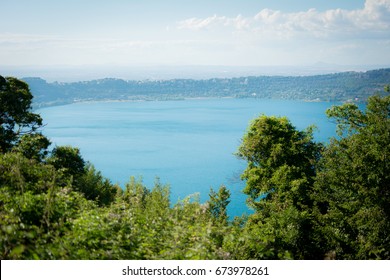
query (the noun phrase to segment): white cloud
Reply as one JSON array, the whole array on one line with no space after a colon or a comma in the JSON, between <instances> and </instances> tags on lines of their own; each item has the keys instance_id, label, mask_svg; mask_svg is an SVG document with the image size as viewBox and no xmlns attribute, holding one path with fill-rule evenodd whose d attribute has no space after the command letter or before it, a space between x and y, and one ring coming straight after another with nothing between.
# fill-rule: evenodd
<instances>
[{"instance_id":1,"label":"white cloud","mask_svg":"<svg viewBox=\"0 0 390 280\"><path fill-rule=\"evenodd\" d=\"M278 10L264 9L253 13L251 17L239 15L233 17L217 15L203 18L191 18L175 23L165 22L160 29L153 30L145 29L145 32L126 32L116 37L110 33L89 34L82 36L76 34L41 35L0 33L0 63L12 65L35 64L92 64L96 63L107 64L169 64L238 65L269 65L304 64L319 61L353 64L390 63L388 51L390 44L390 0L366 0L365 5L358 9L352 10L336 9L321 11L314 9L298 12L286 12ZM138 30L138 27L129 26L129 30Z\"/></svg>"},{"instance_id":2,"label":"white cloud","mask_svg":"<svg viewBox=\"0 0 390 280\"><path fill-rule=\"evenodd\" d=\"M229 28L233 31L242 30L248 31L259 36L268 36L276 38L289 38L307 36L317 38L331 38L335 36L360 37L389 37L390 33L390 0L366 0L363 9L351 10L335 9L322 12L312 9L306 11L291 13L286 13L268 9L264 9L252 17L244 17L240 15L234 18L216 15L205 18L193 18L181 21L177 26L180 29L199 30L212 30L218 32L223 28Z\"/></svg>"},{"instance_id":3,"label":"white cloud","mask_svg":"<svg viewBox=\"0 0 390 280\"><path fill-rule=\"evenodd\" d=\"M245 29L249 28L251 20L240 15L234 18L230 18L225 16L221 16L213 15L213 16L201 19L197 18L192 18L181 21L177 24L178 29L188 29L197 31L207 29L217 28L222 26L225 27L233 28L238 30Z\"/></svg>"},{"instance_id":4,"label":"white cloud","mask_svg":"<svg viewBox=\"0 0 390 280\"><path fill-rule=\"evenodd\" d=\"M210 17L202 19L194 18L190 18L185 20L178 23L178 28L181 29L199 30L209 28L213 26L214 25L226 25L228 18L224 17L219 17L216 15Z\"/></svg>"},{"instance_id":5,"label":"white cloud","mask_svg":"<svg viewBox=\"0 0 390 280\"><path fill-rule=\"evenodd\" d=\"M219 51L208 52L208 57L217 57L222 50L226 55L217 62L223 64L230 60L232 64L264 65L297 64L312 63L316 61L325 61L329 63L360 64L390 63L388 49L390 38L390 0L366 0L364 5L360 8L351 10L341 9L331 9L323 11L313 9L297 12L285 12L281 10L264 9L255 13L251 17L239 15L235 17L219 15L203 18L193 18L184 20L177 23L177 30L186 32L186 36L195 38L207 45L206 41L212 39L219 40L221 47Z\"/></svg>"}]
</instances>

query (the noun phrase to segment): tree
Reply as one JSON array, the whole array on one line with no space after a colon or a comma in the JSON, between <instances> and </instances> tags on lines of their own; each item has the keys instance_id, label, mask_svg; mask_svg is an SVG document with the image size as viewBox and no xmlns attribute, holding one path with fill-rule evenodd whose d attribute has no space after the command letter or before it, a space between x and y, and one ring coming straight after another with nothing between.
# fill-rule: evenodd
<instances>
[{"instance_id":1,"label":"tree","mask_svg":"<svg viewBox=\"0 0 390 280\"><path fill-rule=\"evenodd\" d=\"M69 146L59 146L54 148L48 161L52 165L57 169L63 171L67 175L75 177L85 173L85 162L80 153L80 149Z\"/></svg>"},{"instance_id":2,"label":"tree","mask_svg":"<svg viewBox=\"0 0 390 280\"><path fill-rule=\"evenodd\" d=\"M223 185L219 188L218 192L215 192L212 188L210 191L208 205L208 211L213 220L222 225L227 225L228 218L227 211L227 207L230 202L230 191L226 188L227 187Z\"/></svg>"},{"instance_id":3,"label":"tree","mask_svg":"<svg viewBox=\"0 0 390 280\"><path fill-rule=\"evenodd\" d=\"M242 179L246 179L246 186L243 192L249 195L249 203L255 210L262 210L264 203L275 198L281 201L290 201L295 206L299 208L304 208L308 203L310 198L306 188L313 184L315 173L315 165L320 157L321 145L313 141L313 126L304 131L298 131L285 117L281 118L261 116L253 121L244 137L238 151L237 155L248 162L247 168L242 175Z\"/></svg>"},{"instance_id":4,"label":"tree","mask_svg":"<svg viewBox=\"0 0 390 280\"><path fill-rule=\"evenodd\" d=\"M228 220L227 207L230 202L230 191L223 185L221 185L217 193L211 187L209 195L209 200L206 205L207 205L207 211L210 218L213 223L214 227L213 227L210 235L210 239L214 240L214 242L218 248L223 248L224 239L228 231L229 225Z\"/></svg>"},{"instance_id":5,"label":"tree","mask_svg":"<svg viewBox=\"0 0 390 280\"><path fill-rule=\"evenodd\" d=\"M45 159L49 152L48 149L51 143L50 143L49 139L40 133L35 133L31 134L27 134L22 136L17 144L13 147L12 151L18 152L22 154L27 158L36 160L41 162Z\"/></svg>"},{"instance_id":6,"label":"tree","mask_svg":"<svg viewBox=\"0 0 390 280\"><path fill-rule=\"evenodd\" d=\"M318 196L318 205L322 215L322 222L324 229L324 235L328 240L328 249L337 259L370 259L375 258L390 259L390 249L390 95L382 97L376 95L369 98L365 111L361 111L355 104L345 104L341 106L335 106L327 111L328 116L336 120L338 124L338 131L339 137L332 139L324 154L321 162L316 184Z\"/></svg>"},{"instance_id":7,"label":"tree","mask_svg":"<svg viewBox=\"0 0 390 280\"><path fill-rule=\"evenodd\" d=\"M0 218L1 222L0 231L0 259L49 259L58 257L56 253L62 245L61 235L70 228L70 223L79 211L90 205L80 193L72 191L69 186L63 187L58 186L59 173L50 165L24 157L21 153L9 152L0 155ZM53 241L58 238L58 242Z\"/></svg>"},{"instance_id":8,"label":"tree","mask_svg":"<svg viewBox=\"0 0 390 280\"><path fill-rule=\"evenodd\" d=\"M318 258L319 252L319 246L313 233L314 223L312 210L313 202L311 197L316 171L315 166L320 157L321 145L313 141L313 126L303 131L298 131L287 118L261 116L253 121L243 138L237 155L248 162L247 168L242 175L242 179L246 180L246 186L243 192L249 195L248 202L251 207L255 209L255 214L251 215L246 225L248 240L246 245L248 253L247 258Z\"/></svg>"},{"instance_id":9,"label":"tree","mask_svg":"<svg viewBox=\"0 0 390 280\"><path fill-rule=\"evenodd\" d=\"M0 75L0 152L3 153L10 150L22 135L34 133L38 128L42 126L42 120L40 116L32 112L31 102L33 97L26 83L15 78L9 77L5 78Z\"/></svg>"},{"instance_id":10,"label":"tree","mask_svg":"<svg viewBox=\"0 0 390 280\"><path fill-rule=\"evenodd\" d=\"M80 150L77 148L69 146L56 146L52 151L46 162L51 165L57 170L59 175L62 179L62 183L59 184L66 187L71 181L71 185L74 190L84 193L85 196L91 198L91 197L96 198L95 196L90 196L91 192L90 187L84 185L84 183L88 183L89 179L83 180L83 177L87 176L88 178L87 170L85 167L85 162L80 153Z\"/></svg>"}]
</instances>

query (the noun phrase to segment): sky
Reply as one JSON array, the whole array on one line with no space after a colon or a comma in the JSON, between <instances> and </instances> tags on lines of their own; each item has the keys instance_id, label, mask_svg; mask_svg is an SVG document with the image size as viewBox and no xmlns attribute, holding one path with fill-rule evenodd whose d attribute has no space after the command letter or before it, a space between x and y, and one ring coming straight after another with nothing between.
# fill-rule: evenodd
<instances>
[{"instance_id":1,"label":"sky","mask_svg":"<svg viewBox=\"0 0 390 280\"><path fill-rule=\"evenodd\" d=\"M0 0L0 67L63 67L88 65L94 67L159 66L181 66L186 65L205 66L209 65L230 66L246 66L309 65L317 63L345 65L390 65L390 0L251 0L109 0Z\"/></svg>"}]
</instances>

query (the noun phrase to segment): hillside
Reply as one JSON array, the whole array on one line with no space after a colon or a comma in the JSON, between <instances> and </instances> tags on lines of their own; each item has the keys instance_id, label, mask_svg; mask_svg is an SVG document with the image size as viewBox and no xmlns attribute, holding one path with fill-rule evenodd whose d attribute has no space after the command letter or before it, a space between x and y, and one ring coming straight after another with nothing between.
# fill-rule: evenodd
<instances>
[{"instance_id":1,"label":"hillside","mask_svg":"<svg viewBox=\"0 0 390 280\"><path fill-rule=\"evenodd\" d=\"M68 83L49 83L40 78L24 78L23 80L28 83L34 96L34 106L37 107L57 105L85 101L116 100L174 100L188 98L215 97L288 99L311 101L353 101L363 102L374 92L382 92L384 87L390 80L390 68L359 72L345 72L332 74L308 76L255 76L234 78L198 80L190 79L155 80L145 80L141 81L116 79L110 78L88 81Z\"/></svg>"}]
</instances>

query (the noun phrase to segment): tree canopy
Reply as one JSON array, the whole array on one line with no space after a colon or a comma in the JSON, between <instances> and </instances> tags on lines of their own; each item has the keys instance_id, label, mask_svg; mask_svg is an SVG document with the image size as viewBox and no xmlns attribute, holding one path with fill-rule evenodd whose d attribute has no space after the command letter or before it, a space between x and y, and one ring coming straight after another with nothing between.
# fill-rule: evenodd
<instances>
[{"instance_id":1,"label":"tree canopy","mask_svg":"<svg viewBox=\"0 0 390 280\"><path fill-rule=\"evenodd\" d=\"M311 236L313 225L311 210L313 206L313 201L311 195L315 178L315 167L319 159L322 146L313 141L313 128L310 127L304 131L298 131L286 117L273 117L261 116L252 122L243 138L242 143L238 151L238 156L246 160L249 164L241 177L247 181L244 193L249 195L248 203L257 211L249 218L246 228L250 237L244 246L248 246L248 257L253 258L318 258L318 249Z\"/></svg>"},{"instance_id":2,"label":"tree canopy","mask_svg":"<svg viewBox=\"0 0 390 280\"><path fill-rule=\"evenodd\" d=\"M42 124L42 118L37 114L31 112L31 103L33 97L29 89L29 86L24 82L15 78L9 77L5 78L0 75L0 151L8 151L19 139L23 135L35 132Z\"/></svg>"},{"instance_id":3,"label":"tree canopy","mask_svg":"<svg viewBox=\"0 0 390 280\"><path fill-rule=\"evenodd\" d=\"M390 96L381 97L376 95L369 98L365 111L363 112L355 104L347 104L329 109L326 113L338 123L338 132L341 137L333 139L327 148L320 163L316 184L318 196L318 202L322 209L321 221L324 226L330 249L335 253L338 258L358 259L381 258L390 259L390 160Z\"/></svg>"}]
</instances>

